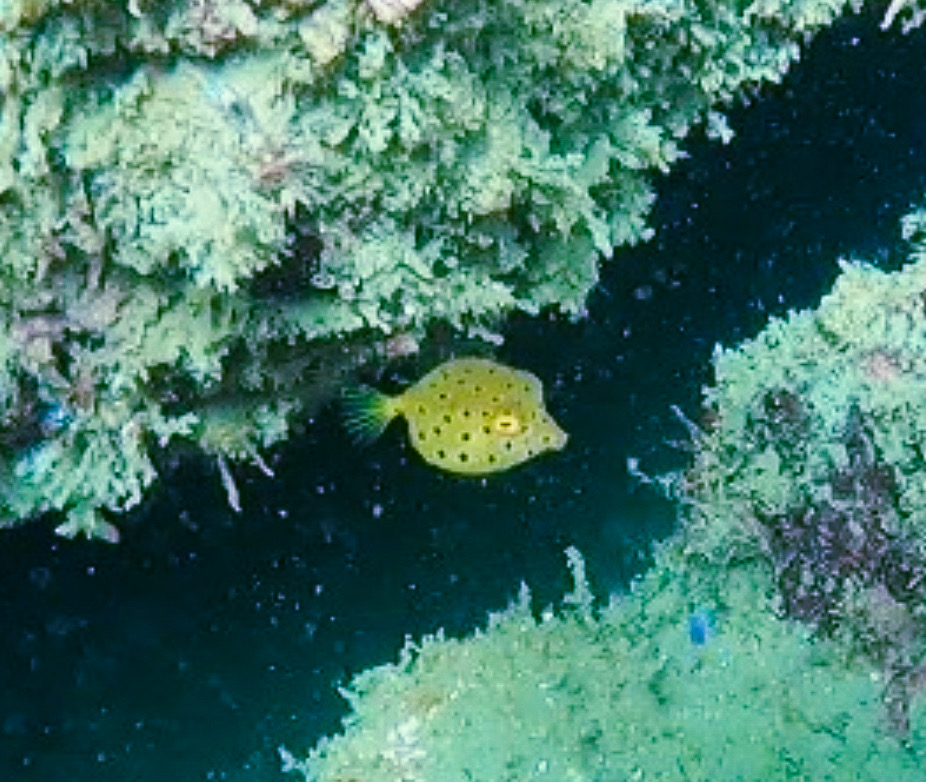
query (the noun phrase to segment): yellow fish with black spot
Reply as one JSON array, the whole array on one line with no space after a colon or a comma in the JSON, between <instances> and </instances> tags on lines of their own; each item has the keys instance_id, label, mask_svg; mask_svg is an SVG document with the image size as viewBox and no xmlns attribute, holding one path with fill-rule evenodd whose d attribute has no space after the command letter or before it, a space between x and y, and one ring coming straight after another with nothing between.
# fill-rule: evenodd
<instances>
[{"instance_id":1,"label":"yellow fish with black spot","mask_svg":"<svg viewBox=\"0 0 926 782\"><path fill-rule=\"evenodd\" d=\"M397 415L406 417L411 444L428 463L453 473L476 476L507 470L545 451L562 449L569 438L544 408L541 381L531 373L481 358L461 358L445 362L426 375L417 383L398 396L389 396L369 388L349 393L345 400L347 429L360 439L375 439Z\"/></svg>"}]
</instances>

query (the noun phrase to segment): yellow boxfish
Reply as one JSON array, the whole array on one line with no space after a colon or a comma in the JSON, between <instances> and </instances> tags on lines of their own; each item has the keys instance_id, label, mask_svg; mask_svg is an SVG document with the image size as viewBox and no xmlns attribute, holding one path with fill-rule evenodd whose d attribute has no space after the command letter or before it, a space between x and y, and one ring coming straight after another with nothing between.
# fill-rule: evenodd
<instances>
[{"instance_id":1,"label":"yellow boxfish","mask_svg":"<svg viewBox=\"0 0 926 782\"><path fill-rule=\"evenodd\" d=\"M544 408L541 381L531 373L481 358L459 358L442 363L399 396L390 396L371 389L348 392L345 399L346 426L353 435L364 440L377 438L395 417L402 416L407 419L411 444L428 463L453 473L476 476L507 470L545 451L563 449L568 437Z\"/></svg>"}]
</instances>

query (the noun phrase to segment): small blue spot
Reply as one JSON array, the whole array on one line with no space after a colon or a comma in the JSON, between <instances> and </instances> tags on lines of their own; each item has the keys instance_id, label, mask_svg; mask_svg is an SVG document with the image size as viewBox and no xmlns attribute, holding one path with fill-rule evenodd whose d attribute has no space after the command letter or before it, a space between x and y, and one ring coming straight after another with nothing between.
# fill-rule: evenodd
<instances>
[{"instance_id":1,"label":"small blue spot","mask_svg":"<svg viewBox=\"0 0 926 782\"><path fill-rule=\"evenodd\" d=\"M716 628L717 622L715 614L710 609L701 607L695 610L688 619L688 633L690 641L696 645L701 646L707 643L716 633Z\"/></svg>"}]
</instances>

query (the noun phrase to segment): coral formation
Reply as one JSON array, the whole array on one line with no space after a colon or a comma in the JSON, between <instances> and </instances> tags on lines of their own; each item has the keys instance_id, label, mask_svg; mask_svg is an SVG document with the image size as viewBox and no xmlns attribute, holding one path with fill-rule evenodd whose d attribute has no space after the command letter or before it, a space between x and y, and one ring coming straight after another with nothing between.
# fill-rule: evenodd
<instances>
[{"instance_id":1,"label":"coral formation","mask_svg":"<svg viewBox=\"0 0 926 782\"><path fill-rule=\"evenodd\" d=\"M846 4L842 0L699 4L680 0L507 0L497 3L400 0L225 0L127 0L11 0L0 5L0 412L4 432L0 519L8 525L50 509L66 514L60 531L116 537L104 512L129 509L157 476L151 453L177 437L201 444L219 459L249 457L286 435L292 416L324 398L353 367L388 349L398 334L418 342L429 324L442 320L461 332L491 334L505 312L553 307L579 316L603 256L646 236L652 175L670 167L690 126L705 119L713 136L730 137L719 109L744 87L778 80L799 52L799 41L833 20Z\"/></svg>"},{"instance_id":2,"label":"coral formation","mask_svg":"<svg viewBox=\"0 0 926 782\"><path fill-rule=\"evenodd\" d=\"M910 263L899 271L884 272L862 262L843 262L841 276L816 310L793 313L772 321L758 337L732 349L715 351L715 384L705 391L705 429L695 432L695 458L678 485L685 507L686 553L692 560L721 567L740 561L765 561L774 574L780 614L806 623L823 635L843 638L884 672L896 730L907 732L909 699L921 690L926 659L926 514L922 444L926 435L926 407L923 395L926 369L926 212L918 211L903 219L903 233L911 243Z\"/></svg>"},{"instance_id":3,"label":"coral formation","mask_svg":"<svg viewBox=\"0 0 926 782\"><path fill-rule=\"evenodd\" d=\"M439 635L406 646L397 662L363 672L344 693L353 708L342 734L324 740L302 761L283 749L284 767L314 782L361 779L367 782L445 780L454 781L639 779L759 782L797 778L913 782L921 777L922 754L926 749L926 707L921 700L909 714L908 745L902 746L885 727L881 677L864 666L847 665L833 642L812 639L806 627L774 617L771 581L763 567L736 565L720 579L708 571L690 568L677 539L660 550L656 565L628 594L614 597L608 606L596 612L575 551L570 551L577 587L560 612L548 609L535 619L526 587L508 611L490 616L488 628L460 641ZM694 610L715 615L714 633L692 640L686 618Z\"/></svg>"}]
</instances>

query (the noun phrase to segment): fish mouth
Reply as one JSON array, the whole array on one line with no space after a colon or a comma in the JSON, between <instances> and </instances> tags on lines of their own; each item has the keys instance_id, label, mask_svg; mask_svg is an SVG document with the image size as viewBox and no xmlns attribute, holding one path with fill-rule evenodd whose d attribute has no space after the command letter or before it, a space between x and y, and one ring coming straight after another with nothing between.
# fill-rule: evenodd
<instances>
[{"instance_id":1,"label":"fish mouth","mask_svg":"<svg viewBox=\"0 0 926 782\"><path fill-rule=\"evenodd\" d=\"M560 450L564 448L568 442L569 436L567 433L554 424L552 436L550 442L546 445L551 449L556 450Z\"/></svg>"}]
</instances>

